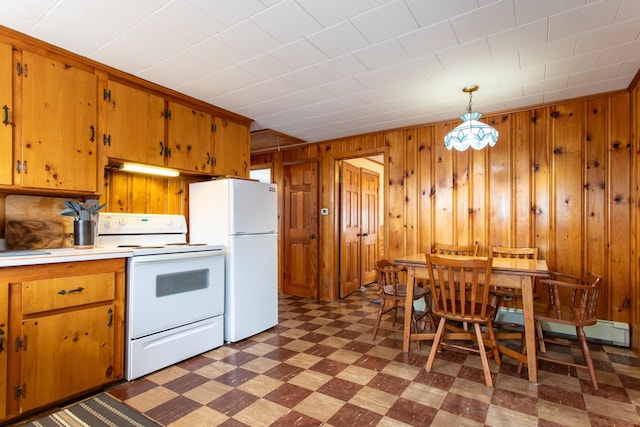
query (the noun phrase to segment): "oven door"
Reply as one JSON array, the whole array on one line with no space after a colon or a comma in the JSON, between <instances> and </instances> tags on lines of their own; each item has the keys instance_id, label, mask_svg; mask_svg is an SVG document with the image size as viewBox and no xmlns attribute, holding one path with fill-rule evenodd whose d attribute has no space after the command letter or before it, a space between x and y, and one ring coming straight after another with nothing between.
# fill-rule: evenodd
<instances>
[{"instance_id":1,"label":"oven door","mask_svg":"<svg viewBox=\"0 0 640 427\"><path fill-rule=\"evenodd\" d=\"M130 258L127 279L127 302L128 340L135 339L166 330L223 314L224 310L224 251L201 251L180 253L137 256Z\"/></svg>"}]
</instances>

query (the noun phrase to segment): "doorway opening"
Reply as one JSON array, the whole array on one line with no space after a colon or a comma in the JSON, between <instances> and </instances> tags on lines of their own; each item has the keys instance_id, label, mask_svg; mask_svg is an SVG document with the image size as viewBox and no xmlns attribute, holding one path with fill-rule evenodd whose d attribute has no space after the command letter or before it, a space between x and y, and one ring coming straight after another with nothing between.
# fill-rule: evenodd
<instances>
[{"instance_id":1,"label":"doorway opening","mask_svg":"<svg viewBox=\"0 0 640 427\"><path fill-rule=\"evenodd\" d=\"M383 187L385 171L383 153L369 156L338 160L337 164L340 176L339 180L340 186L338 193L340 210L339 245L339 297L343 298L356 291L363 291L366 285L373 283L377 280L375 266L376 260L384 257L384 194Z\"/></svg>"}]
</instances>

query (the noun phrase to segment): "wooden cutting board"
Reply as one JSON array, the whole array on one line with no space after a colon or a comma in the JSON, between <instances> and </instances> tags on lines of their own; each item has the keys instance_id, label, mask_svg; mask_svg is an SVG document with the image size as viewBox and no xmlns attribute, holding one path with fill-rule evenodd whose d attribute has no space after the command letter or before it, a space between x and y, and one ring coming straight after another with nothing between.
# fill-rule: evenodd
<instances>
[{"instance_id":1,"label":"wooden cutting board","mask_svg":"<svg viewBox=\"0 0 640 427\"><path fill-rule=\"evenodd\" d=\"M15 195L7 195L5 202L5 236L7 249L39 249L50 248L73 247L73 217L63 216L60 214L64 208L64 201L70 198Z\"/></svg>"}]
</instances>

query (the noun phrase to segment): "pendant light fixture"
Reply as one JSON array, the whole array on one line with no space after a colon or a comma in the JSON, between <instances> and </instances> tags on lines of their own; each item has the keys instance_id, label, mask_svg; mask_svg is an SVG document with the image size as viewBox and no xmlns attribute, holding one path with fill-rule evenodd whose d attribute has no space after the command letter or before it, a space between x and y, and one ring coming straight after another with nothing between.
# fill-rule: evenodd
<instances>
[{"instance_id":1,"label":"pendant light fixture","mask_svg":"<svg viewBox=\"0 0 640 427\"><path fill-rule=\"evenodd\" d=\"M463 88L462 91L469 94L469 102L466 113L459 117L464 122L445 135L444 142L447 149L455 149L459 151L464 151L470 147L477 150L480 150L487 146L494 146L498 139L498 131L489 125L478 121L482 114L478 112L472 112L472 94L479 89L479 85L471 85Z\"/></svg>"}]
</instances>

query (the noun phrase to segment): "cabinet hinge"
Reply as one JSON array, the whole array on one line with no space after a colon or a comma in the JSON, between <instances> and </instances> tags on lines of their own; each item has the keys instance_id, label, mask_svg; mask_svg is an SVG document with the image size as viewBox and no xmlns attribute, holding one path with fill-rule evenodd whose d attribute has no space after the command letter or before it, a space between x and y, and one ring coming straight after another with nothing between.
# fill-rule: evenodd
<instances>
[{"instance_id":1,"label":"cabinet hinge","mask_svg":"<svg viewBox=\"0 0 640 427\"><path fill-rule=\"evenodd\" d=\"M111 138L111 136L106 134L103 134L103 145L108 146L106 145L110 146Z\"/></svg>"},{"instance_id":2,"label":"cabinet hinge","mask_svg":"<svg viewBox=\"0 0 640 427\"><path fill-rule=\"evenodd\" d=\"M22 396L22 398L26 398L26 383L21 387L18 385L17 384L14 388L14 399L19 400Z\"/></svg>"},{"instance_id":3,"label":"cabinet hinge","mask_svg":"<svg viewBox=\"0 0 640 427\"><path fill-rule=\"evenodd\" d=\"M103 89L103 100L106 100L111 101L111 91L106 89Z\"/></svg>"},{"instance_id":4,"label":"cabinet hinge","mask_svg":"<svg viewBox=\"0 0 640 427\"><path fill-rule=\"evenodd\" d=\"M341 284L342 282L342 276L338 276L338 284Z\"/></svg>"},{"instance_id":5,"label":"cabinet hinge","mask_svg":"<svg viewBox=\"0 0 640 427\"><path fill-rule=\"evenodd\" d=\"M16 163L16 172L18 173L22 173L22 171L25 175L27 172L27 160L20 162L20 160L17 160Z\"/></svg>"},{"instance_id":6,"label":"cabinet hinge","mask_svg":"<svg viewBox=\"0 0 640 427\"><path fill-rule=\"evenodd\" d=\"M15 351L17 352L21 349L23 349L25 352L27 349L27 336L25 335L22 340L18 337L16 337L15 344Z\"/></svg>"},{"instance_id":7,"label":"cabinet hinge","mask_svg":"<svg viewBox=\"0 0 640 427\"><path fill-rule=\"evenodd\" d=\"M217 166L217 159L214 157L212 161L212 163L214 167Z\"/></svg>"},{"instance_id":8,"label":"cabinet hinge","mask_svg":"<svg viewBox=\"0 0 640 427\"><path fill-rule=\"evenodd\" d=\"M216 132L217 131L217 127L215 123L211 125L211 130L212 132Z\"/></svg>"},{"instance_id":9,"label":"cabinet hinge","mask_svg":"<svg viewBox=\"0 0 640 427\"><path fill-rule=\"evenodd\" d=\"M171 110L166 110L165 113L165 118L169 120L171 119L171 114L172 116Z\"/></svg>"},{"instance_id":10,"label":"cabinet hinge","mask_svg":"<svg viewBox=\"0 0 640 427\"><path fill-rule=\"evenodd\" d=\"M18 62L16 67L16 71L18 76L23 75L26 77L28 76L28 68L26 64L24 64L24 65Z\"/></svg>"}]
</instances>

